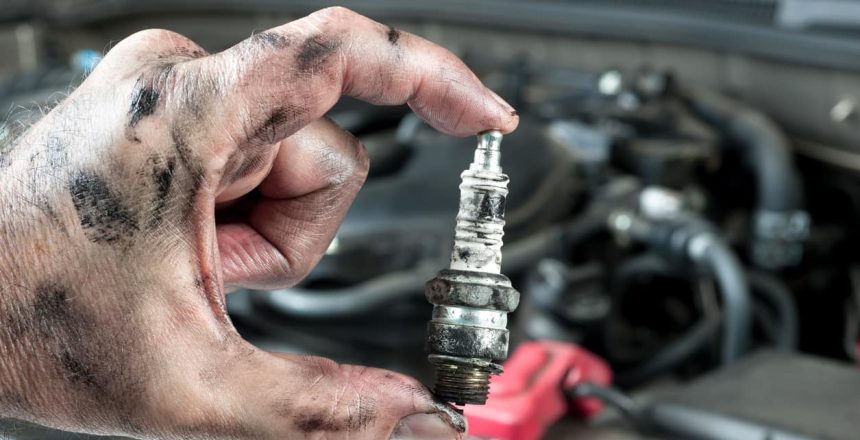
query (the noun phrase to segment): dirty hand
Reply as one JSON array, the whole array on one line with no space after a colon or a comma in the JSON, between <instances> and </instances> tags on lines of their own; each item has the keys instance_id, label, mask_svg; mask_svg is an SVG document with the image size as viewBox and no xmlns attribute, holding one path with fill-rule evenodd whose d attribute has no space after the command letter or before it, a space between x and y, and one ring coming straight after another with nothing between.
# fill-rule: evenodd
<instances>
[{"instance_id":1,"label":"dirty hand","mask_svg":"<svg viewBox=\"0 0 860 440\"><path fill-rule=\"evenodd\" d=\"M188 39L167 31L143 31L116 45L81 87L15 141L0 147L0 414L69 430L147 438L325 439L456 438L464 421L413 379L383 370L337 364L321 358L263 352L242 340L232 326L224 309L224 291L237 287L270 288L294 285L319 260L364 179L369 163L360 142L322 116L344 93L377 104L407 104L434 128L461 137L492 128L511 131L518 122L513 110L494 95L452 54L419 38L376 23L342 8L334 8L256 35L226 51L210 56Z\"/></svg>"}]
</instances>

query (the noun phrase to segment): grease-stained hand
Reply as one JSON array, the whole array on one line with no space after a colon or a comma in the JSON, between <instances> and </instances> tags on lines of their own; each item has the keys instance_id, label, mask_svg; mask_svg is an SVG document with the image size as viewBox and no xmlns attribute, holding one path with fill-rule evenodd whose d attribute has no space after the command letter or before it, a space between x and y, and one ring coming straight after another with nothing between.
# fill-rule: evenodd
<instances>
[{"instance_id":1,"label":"grease-stained hand","mask_svg":"<svg viewBox=\"0 0 860 440\"><path fill-rule=\"evenodd\" d=\"M73 431L157 439L324 439L460 438L464 420L412 378L382 370L338 364L323 358L263 352L239 338L223 307L225 291L238 287L273 288L293 285L305 276L323 254L366 175L369 161L359 141L322 115L344 94L382 105L406 103L433 127L459 137L490 129L513 130L519 121L514 110L491 92L451 53L418 37L382 25L342 8L332 8L256 35L226 51L210 55L185 37L163 30L142 31L117 44L79 88L13 142L0 146L0 414Z\"/></svg>"}]
</instances>

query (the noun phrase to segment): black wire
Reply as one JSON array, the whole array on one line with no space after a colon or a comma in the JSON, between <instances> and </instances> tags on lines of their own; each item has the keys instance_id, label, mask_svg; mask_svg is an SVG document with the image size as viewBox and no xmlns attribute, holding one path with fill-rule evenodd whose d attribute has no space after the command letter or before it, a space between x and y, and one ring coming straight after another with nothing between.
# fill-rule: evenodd
<instances>
[{"instance_id":1,"label":"black wire","mask_svg":"<svg viewBox=\"0 0 860 440\"><path fill-rule=\"evenodd\" d=\"M790 291L781 281L770 275L759 271L751 271L746 274L753 289L753 293L775 306L779 322L778 331L775 335L774 341L777 347L786 350L792 350L797 349L799 328L798 319L798 311Z\"/></svg>"},{"instance_id":2,"label":"black wire","mask_svg":"<svg viewBox=\"0 0 860 440\"><path fill-rule=\"evenodd\" d=\"M627 387L638 385L664 371L673 369L705 348L713 336L718 331L720 324L718 320L706 319L697 323L686 333L660 350L645 362L633 369L617 376L616 382Z\"/></svg>"},{"instance_id":3,"label":"black wire","mask_svg":"<svg viewBox=\"0 0 860 440\"><path fill-rule=\"evenodd\" d=\"M705 239L709 241L701 253L695 258L698 263L707 268L709 272L714 278L718 285L723 307L723 335L721 353L721 363L726 366L741 357L747 348L752 316L752 308L749 287L743 267L737 257L728 245L717 234L711 234Z\"/></svg>"},{"instance_id":4,"label":"black wire","mask_svg":"<svg viewBox=\"0 0 860 440\"><path fill-rule=\"evenodd\" d=\"M605 404L614 408L623 416L641 430L649 430L650 424L644 415L644 408L632 398L615 388L601 385L590 382L585 382L576 385L565 393L571 398L596 398Z\"/></svg>"}]
</instances>

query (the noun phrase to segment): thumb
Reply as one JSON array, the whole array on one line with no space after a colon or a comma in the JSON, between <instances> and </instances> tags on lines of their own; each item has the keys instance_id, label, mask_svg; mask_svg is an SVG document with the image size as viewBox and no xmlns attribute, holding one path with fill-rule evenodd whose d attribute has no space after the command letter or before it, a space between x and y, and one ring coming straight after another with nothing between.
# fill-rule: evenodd
<instances>
[{"instance_id":1,"label":"thumb","mask_svg":"<svg viewBox=\"0 0 860 440\"><path fill-rule=\"evenodd\" d=\"M464 418L450 406L435 399L427 389L415 379L390 371L360 366L338 364L328 359L306 356L257 352L255 361L241 363L240 371L228 372L229 381L219 392L221 398L232 401L232 413L242 419L241 426L250 427L263 438L282 439L286 438L365 439L461 439L466 428Z\"/></svg>"}]
</instances>

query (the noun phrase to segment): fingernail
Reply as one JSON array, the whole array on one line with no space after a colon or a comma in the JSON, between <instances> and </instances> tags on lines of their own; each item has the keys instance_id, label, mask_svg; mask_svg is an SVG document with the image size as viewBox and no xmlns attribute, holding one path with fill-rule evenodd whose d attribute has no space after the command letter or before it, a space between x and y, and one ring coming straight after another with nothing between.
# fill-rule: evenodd
<instances>
[{"instance_id":1,"label":"fingernail","mask_svg":"<svg viewBox=\"0 0 860 440\"><path fill-rule=\"evenodd\" d=\"M513 116L516 115L516 112L510 104L508 103L495 92L487 87L487 90L497 103L509 114Z\"/></svg>"},{"instance_id":2,"label":"fingernail","mask_svg":"<svg viewBox=\"0 0 860 440\"><path fill-rule=\"evenodd\" d=\"M438 415L434 414L415 414L406 417L401 420L396 427L391 437L391 440L455 440L461 438L459 432L447 422Z\"/></svg>"}]
</instances>

